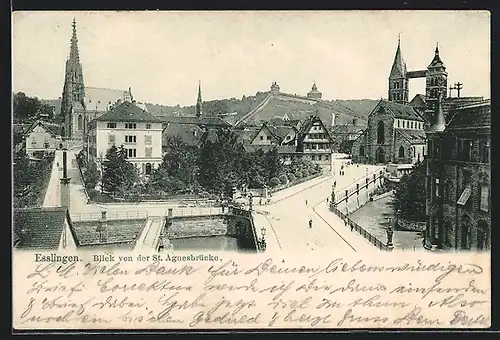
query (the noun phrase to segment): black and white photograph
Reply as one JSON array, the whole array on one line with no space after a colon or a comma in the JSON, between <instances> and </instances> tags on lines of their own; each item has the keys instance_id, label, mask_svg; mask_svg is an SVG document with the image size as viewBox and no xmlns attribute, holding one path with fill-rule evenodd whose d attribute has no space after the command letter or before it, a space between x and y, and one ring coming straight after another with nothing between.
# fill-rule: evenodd
<instances>
[{"instance_id":1,"label":"black and white photograph","mask_svg":"<svg viewBox=\"0 0 500 340\"><path fill-rule=\"evenodd\" d=\"M106 11L13 12L12 55L13 253L36 252L35 262L62 261L62 255L90 251L96 264L115 259L117 253L131 254L121 259L122 263L148 253L158 260L180 252L203 252L205 261L222 261L214 254L275 256L284 265L284 254L338 254L342 257L356 256L364 260L391 252L394 260L420 253L439 259L448 254L491 252L491 163L490 14L486 11L157 11L146 12ZM342 322L355 319L347 311Z\"/></svg>"}]
</instances>

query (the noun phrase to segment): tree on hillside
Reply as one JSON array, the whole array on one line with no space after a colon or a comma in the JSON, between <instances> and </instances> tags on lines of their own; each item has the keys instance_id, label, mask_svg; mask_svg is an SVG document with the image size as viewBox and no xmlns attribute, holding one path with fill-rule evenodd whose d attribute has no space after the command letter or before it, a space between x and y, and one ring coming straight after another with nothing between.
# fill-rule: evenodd
<instances>
[{"instance_id":1,"label":"tree on hillside","mask_svg":"<svg viewBox=\"0 0 500 340\"><path fill-rule=\"evenodd\" d=\"M394 204L395 204L395 209L400 211L400 216L406 219L417 221L425 221L426 219L425 209L426 191L426 173L425 162L420 163L415 165L413 171L409 174L403 175L396 188Z\"/></svg>"},{"instance_id":2,"label":"tree on hillside","mask_svg":"<svg viewBox=\"0 0 500 340\"><path fill-rule=\"evenodd\" d=\"M102 179L102 184L104 191L111 193L114 198L117 192L123 192L132 187L137 180L137 172L135 168L127 159L126 149L122 146L119 148L113 145L108 151L104 163L104 167Z\"/></svg>"}]
</instances>

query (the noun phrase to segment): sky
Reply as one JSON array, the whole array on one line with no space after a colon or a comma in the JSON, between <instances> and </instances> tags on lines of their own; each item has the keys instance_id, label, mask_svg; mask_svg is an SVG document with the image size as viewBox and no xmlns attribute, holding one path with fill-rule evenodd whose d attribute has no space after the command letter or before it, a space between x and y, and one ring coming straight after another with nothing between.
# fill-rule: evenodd
<instances>
[{"instance_id":1,"label":"sky","mask_svg":"<svg viewBox=\"0 0 500 340\"><path fill-rule=\"evenodd\" d=\"M408 70L424 70L432 60L437 42L439 43L440 55L447 68L449 85L458 81L464 84L460 96L483 96L490 99L490 13L485 11L332 11L176 12L156 11L134 12L62 12L13 12L13 68L13 91L45 99L57 99L62 94L65 62L69 54L72 19L76 19L79 51L83 69L85 86L120 89L132 88L133 95L138 101L168 105L195 105L198 84L201 80L203 101L252 95L259 91L268 91L273 80L279 83L282 92L305 95L315 81L325 100L346 99L378 99L387 97L388 77L400 35L402 51ZM410 98L425 91L425 79L412 79L410 83Z\"/></svg>"}]
</instances>

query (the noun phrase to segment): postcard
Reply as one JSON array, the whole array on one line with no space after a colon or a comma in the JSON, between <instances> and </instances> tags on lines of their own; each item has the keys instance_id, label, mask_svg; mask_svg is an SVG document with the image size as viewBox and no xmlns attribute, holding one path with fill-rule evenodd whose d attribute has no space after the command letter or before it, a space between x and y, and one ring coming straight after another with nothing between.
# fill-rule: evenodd
<instances>
[{"instance_id":1,"label":"postcard","mask_svg":"<svg viewBox=\"0 0 500 340\"><path fill-rule=\"evenodd\" d=\"M490 88L490 12L484 11L83 11L13 12L13 80L12 145L13 161L12 280L13 329L25 331L62 330L156 330L328 329L489 328L491 324L491 111Z\"/></svg>"}]
</instances>

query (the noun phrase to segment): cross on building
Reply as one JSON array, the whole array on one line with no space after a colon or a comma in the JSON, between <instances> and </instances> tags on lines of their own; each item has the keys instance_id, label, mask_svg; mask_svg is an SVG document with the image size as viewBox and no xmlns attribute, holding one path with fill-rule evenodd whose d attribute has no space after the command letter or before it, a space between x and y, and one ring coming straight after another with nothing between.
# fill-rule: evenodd
<instances>
[{"instance_id":1,"label":"cross on building","mask_svg":"<svg viewBox=\"0 0 500 340\"><path fill-rule=\"evenodd\" d=\"M463 83L458 82L453 85L455 86L450 86L450 98L451 96L452 90L457 90L457 97L460 97L460 91L463 87Z\"/></svg>"}]
</instances>

